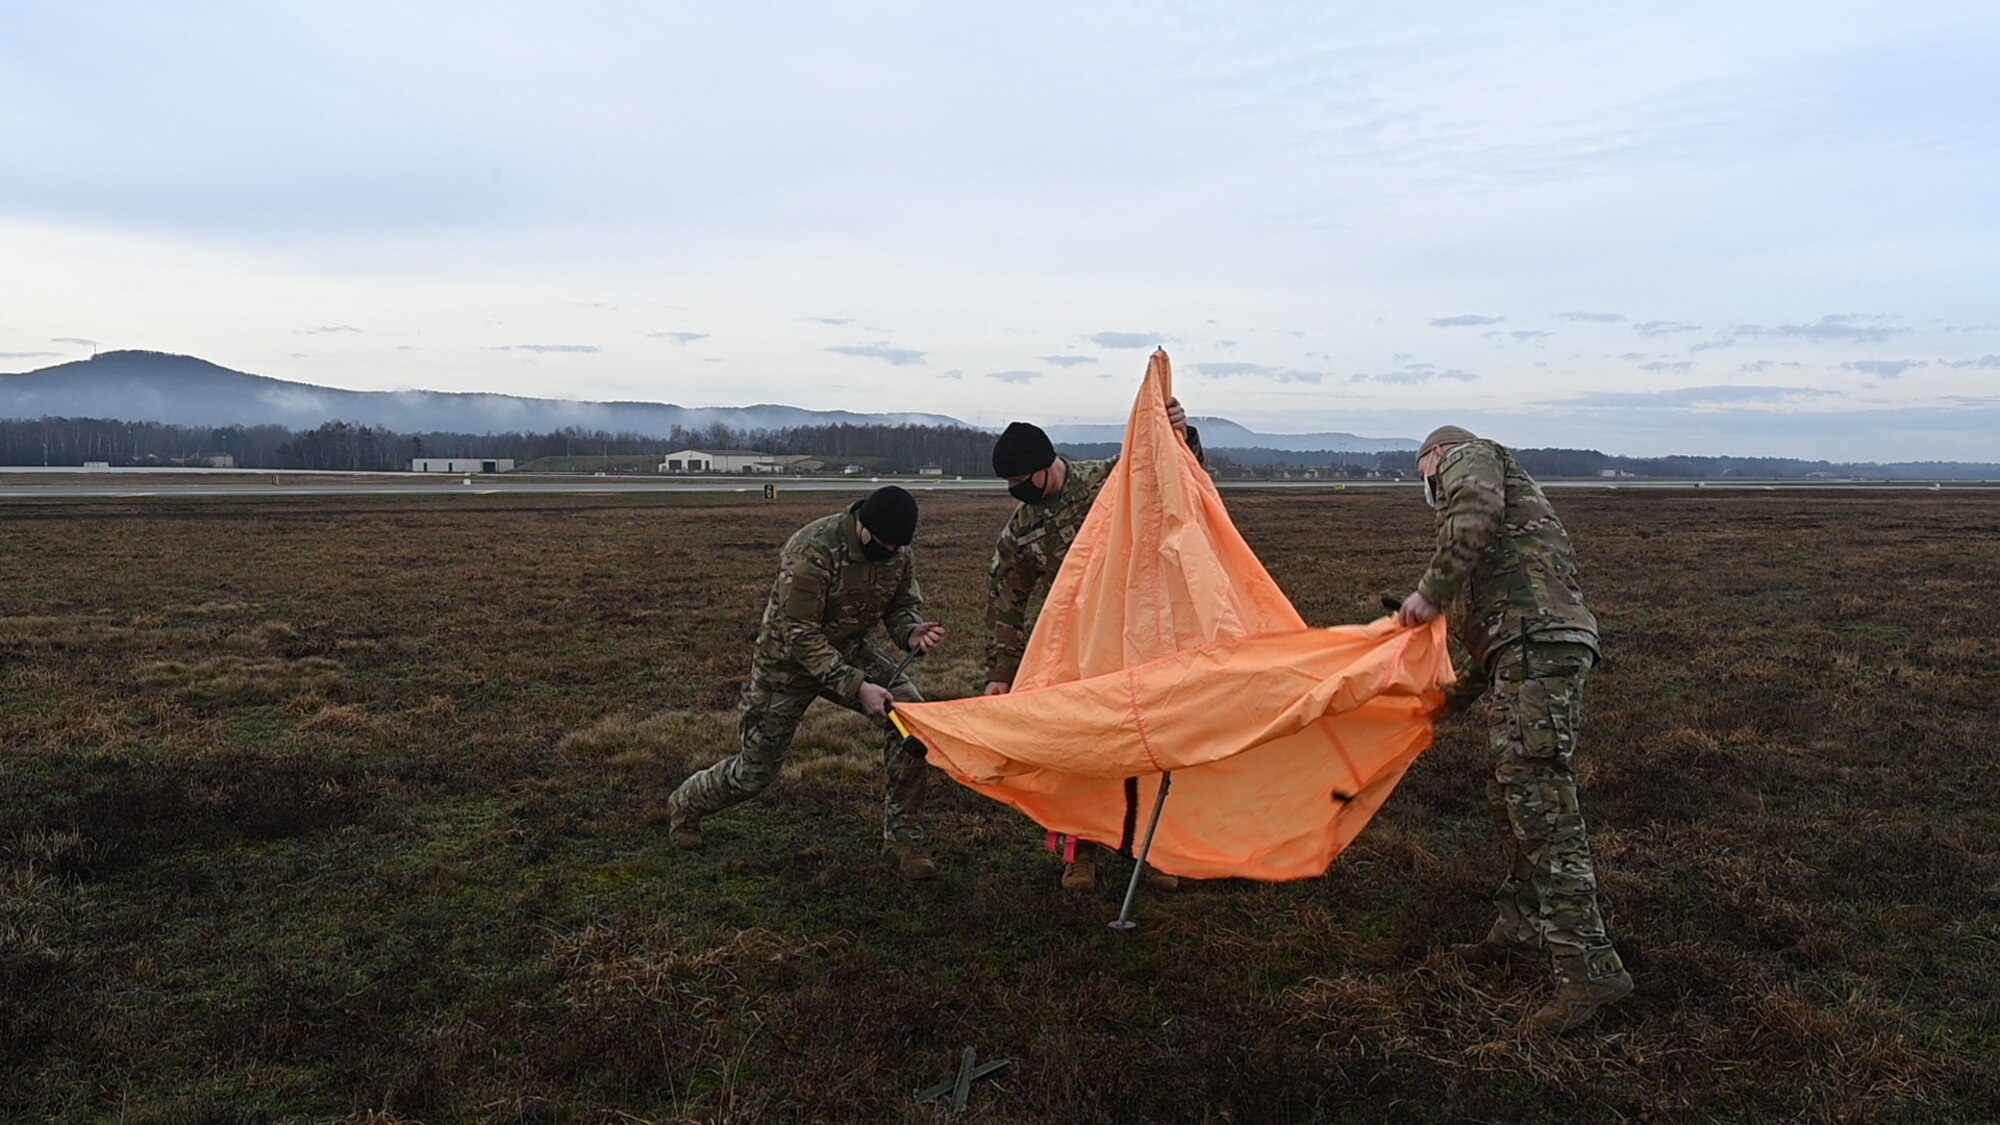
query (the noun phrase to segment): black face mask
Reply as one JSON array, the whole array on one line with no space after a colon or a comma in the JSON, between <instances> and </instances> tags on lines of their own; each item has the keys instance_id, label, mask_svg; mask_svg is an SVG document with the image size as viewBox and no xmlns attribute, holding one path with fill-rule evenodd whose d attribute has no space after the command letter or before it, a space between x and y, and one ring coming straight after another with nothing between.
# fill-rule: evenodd
<instances>
[{"instance_id":1,"label":"black face mask","mask_svg":"<svg viewBox=\"0 0 2000 1125\"><path fill-rule=\"evenodd\" d=\"M1046 498L1046 492L1037 486L1030 480L1025 480L1008 488L1009 494L1020 502L1028 504L1035 504Z\"/></svg>"},{"instance_id":2,"label":"black face mask","mask_svg":"<svg viewBox=\"0 0 2000 1125\"><path fill-rule=\"evenodd\" d=\"M889 560L896 552L898 548L888 546L879 542L872 540L862 545L863 553L868 560L879 563Z\"/></svg>"}]
</instances>

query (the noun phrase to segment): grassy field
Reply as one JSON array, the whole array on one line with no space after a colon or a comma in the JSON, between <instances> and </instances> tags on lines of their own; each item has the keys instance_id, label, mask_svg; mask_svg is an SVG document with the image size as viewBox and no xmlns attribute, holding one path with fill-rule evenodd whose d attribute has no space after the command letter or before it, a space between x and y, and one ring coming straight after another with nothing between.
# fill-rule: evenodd
<instances>
[{"instance_id":1,"label":"grassy field","mask_svg":"<svg viewBox=\"0 0 2000 1125\"><path fill-rule=\"evenodd\" d=\"M877 738L865 723L824 704L809 717L786 777L760 800L711 821L702 854L667 848L661 806L674 783L731 748L736 694L779 544L835 499L702 497L11 502L0 512L0 1118L135 1121L928 1121L910 1094L950 1076L965 1045L1016 1064L974 1087L972 1121L1995 1121L2000 1095L2000 496L1562 494L1609 654L1591 689L1581 775L1604 885L1640 990L1591 1033L1553 1042L1518 1030L1548 988L1539 971L1467 972L1434 951L1483 932L1501 860L1484 802L1482 732L1451 725L1374 824L1324 879L1291 884L1211 883L1143 901L1138 933L1113 935L1117 890L1064 895L1034 826L938 778L930 816L942 878L906 886L877 855ZM1429 513L1405 495L1231 494L1238 523L1310 621L1363 621L1412 582L1426 554ZM985 565L1006 501L953 495L927 501L919 564L932 605L956 636L917 678L936 697L973 690Z\"/></svg>"}]
</instances>

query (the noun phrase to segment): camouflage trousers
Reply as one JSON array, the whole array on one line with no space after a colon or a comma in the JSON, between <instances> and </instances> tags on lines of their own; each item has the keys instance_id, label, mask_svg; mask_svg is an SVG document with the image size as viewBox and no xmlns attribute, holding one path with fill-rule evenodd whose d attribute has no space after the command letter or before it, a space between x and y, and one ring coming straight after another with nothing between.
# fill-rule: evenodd
<instances>
[{"instance_id":1,"label":"camouflage trousers","mask_svg":"<svg viewBox=\"0 0 2000 1125\"><path fill-rule=\"evenodd\" d=\"M704 817L753 797L773 782L789 752L800 721L815 698L826 698L858 712L859 705L832 696L807 679L758 665L740 697L740 750L735 754L687 778L670 798L670 807ZM916 819L924 802L929 769L925 760L902 750L903 738L883 719L885 789L883 831L885 841L922 842L925 834ZM889 688L896 701L922 703L922 696L907 676L895 676L896 662L873 646L864 645L843 655L866 673L869 681Z\"/></svg>"},{"instance_id":2,"label":"camouflage trousers","mask_svg":"<svg viewBox=\"0 0 2000 1125\"><path fill-rule=\"evenodd\" d=\"M1559 980L1598 980L1624 971L1608 935L1571 761L1580 734L1583 687L1596 658L1586 644L1521 642L1506 646L1493 656L1490 739L1496 766L1488 791L1495 819L1507 838L1511 869L1494 897L1499 913L1494 932L1517 945L1546 951Z\"/></svg>"}]
</instances>

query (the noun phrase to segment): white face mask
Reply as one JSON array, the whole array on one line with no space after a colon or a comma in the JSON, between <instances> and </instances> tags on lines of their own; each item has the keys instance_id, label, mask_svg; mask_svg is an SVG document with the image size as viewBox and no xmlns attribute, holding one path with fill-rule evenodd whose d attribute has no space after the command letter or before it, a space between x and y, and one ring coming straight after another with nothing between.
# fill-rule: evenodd
<instances>
[{"instance_id":1,"label":"white face mask","mask_svg":"<svg viewBox=\"0 0 2000 1125\"><path fill-rule=\"evenodd\" d=\"M1437 488L1437 478L1433 476L1428 476L1423 479L1423 487L1424 499L1427 505L1434 510L1440 507L1443 499Z\"/></svg>"}]
</instances>

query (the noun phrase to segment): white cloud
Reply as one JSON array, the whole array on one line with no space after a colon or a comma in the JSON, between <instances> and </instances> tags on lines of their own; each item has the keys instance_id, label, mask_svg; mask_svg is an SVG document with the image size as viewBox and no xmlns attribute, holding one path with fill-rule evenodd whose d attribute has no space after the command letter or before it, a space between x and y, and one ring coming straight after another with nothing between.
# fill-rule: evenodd
<instances>
[{"instance_id":1,"label":"white cloud","mask_svg":"<svg viewBox=\"0 0 2000 1125\"><path fill-rule=\"evenodd\" d=\"M1928 366L1927 361L1915 360L1885 360L1869 359L1846 362L1840 366L1845 369L1886 379L1894 379L1899 378L1913 369Z\"/></svg>"},{"instance_id":2,"label":"white cloud","mask_svg":"<svg viewBox=\"0 0 2000 1125\"><path fill-rule=\"evenodd\" d=\"M1105 331L1089 335L1086 339L1102 348L1111 349L1132 349L1151 348L1159 345L1165 339L1161 334Z\"/></svg>"},{"instance_id":3,"label":"white cloud","mask_svg":"<svg viewBox=\"0 0 2000 1125\"><path fill-rule=\"evenodd\" d=\"M1800 338L1818 343L1838 342L1849 343L1882 343L1912 331L1906 327L1876 324L1870 325L1854 323L1863 319L1859 314L1827 315L1814 323L1781 324L1769 327L1755 324L1738 325L1731 331L1738 336L1767 336Z\"/></svg>"},{"instance_id":4,"label":"white cloud","mask_svg":"<svg viewBox=\"0 0 2000 1125\"><path fill-rule=\"evenodd\" d=\"M1546 405L1604 408L1677 409L1779 403L1788 401L1840 397L1840 392L1815 388L1772 386L1723 385L1678 388L1643 392L1587 392L1565 399L1549 401Z\"/></svg>"},{"instance_id":5,"label":"white cloud","mask_svg":"<svg viewBox=\"0 0 2000 1125\"><path fill-rule=\"evenodd\" d=\"M1462 382L1476 382L1480 376L1454 368L1441 369L1430 363L1409 363L1393 371L1377 373L1356 373L1350 377L1349 383L1370 383L1399 386L1418 386L1438 380Z\"/></svg>"},{"instance_id":6,"label":"white cloud","mask_svg":"<svg viewBox=\"0 0 2000 1125\"><path fill-rule=\"evenodd\" d=\"M832 346L820 350L827 352L856 357L877 359L899 366L910 365L923 362L927 352L891 346L885 340L869 344Z\"/></svg>"},{"instance_id":7,"label":"white cloud","mask_svg":"<svg viewBox=\"0 0 2000 1125\"><path fill-rule=\"evenodd\" d=\"M1195 364L1194 369L1203 375L1214 378L1225 378L1251 377L1266 379L1281 383L1319 383L1327 377L1327 373L1321 371L1303 370L1281 366L1232 361L1228 362L1207 362Z\"/></svg>"}]
</instances>

